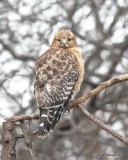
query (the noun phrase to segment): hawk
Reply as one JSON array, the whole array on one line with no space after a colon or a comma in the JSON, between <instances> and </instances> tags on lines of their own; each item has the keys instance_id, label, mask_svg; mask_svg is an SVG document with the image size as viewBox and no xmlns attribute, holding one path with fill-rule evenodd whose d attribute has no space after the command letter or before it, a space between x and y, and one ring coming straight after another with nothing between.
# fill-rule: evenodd
<instances>
[{"instance_id":1,"label":"hawk","mask_svg":"<svg viewBox=\"0 0 128 160\"><path fill-rule=\"evenodd\" d=\"M36 101L40 111L39 137L44 138L54 129L54 128L60 119L61 116L65 111L68 104L74 97L79 90L84 77L84 66L81 54L77 46L76 38L75 37L71 30L67 29L60 29L55 35L50 48L37 59L35 70L35 75L34 90Z\"/></svg>"}]
</instances>

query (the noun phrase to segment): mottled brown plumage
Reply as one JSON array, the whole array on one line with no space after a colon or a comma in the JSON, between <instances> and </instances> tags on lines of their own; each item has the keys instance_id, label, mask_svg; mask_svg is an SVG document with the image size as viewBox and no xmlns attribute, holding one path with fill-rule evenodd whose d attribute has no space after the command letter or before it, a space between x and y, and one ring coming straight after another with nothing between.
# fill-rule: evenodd
<instances>
[{"instance_id":1,"label":"mottled brown plumage","mask_svg":"<svg viewBox=\"0 0 128 160\"><path fill-rule=\"evenodd\" d=\"M35 73L36 72L35 78L34 89L38 108L39 106L40 108L40 118L39 133L40 137L44 138L45 137L53 130L56 124L59 120L67 105L79 90L83 79L84 73L84 68L81 55L77 47L77 45L75 37L73 33L69 30L65 29L60 29L62 30L58 31L53 40L51 47L45 53L40 56L36 63Z\"/></svg>"}]
</instances>

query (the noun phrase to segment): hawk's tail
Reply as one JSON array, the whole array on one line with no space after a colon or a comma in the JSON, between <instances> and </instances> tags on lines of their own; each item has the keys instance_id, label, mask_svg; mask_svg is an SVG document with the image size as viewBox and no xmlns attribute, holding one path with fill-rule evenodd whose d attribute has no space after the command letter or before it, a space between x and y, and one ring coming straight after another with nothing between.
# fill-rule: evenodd
<instances>
[{"instance_id":1,"label":"hawk's tail","mask_svg":"<svg viewBox=\"0 0 128 160\"><path fill-rule=\"evenodd\" d=\"M44 138L48 135L49 135L52 130L53 130L55 126L58 122L61 116L64 111L64 110L63 106L60 106L60 107L45 109L44 109L40 107L40 117L39 132L39 137Z\"/></svg>"}]
</instances>

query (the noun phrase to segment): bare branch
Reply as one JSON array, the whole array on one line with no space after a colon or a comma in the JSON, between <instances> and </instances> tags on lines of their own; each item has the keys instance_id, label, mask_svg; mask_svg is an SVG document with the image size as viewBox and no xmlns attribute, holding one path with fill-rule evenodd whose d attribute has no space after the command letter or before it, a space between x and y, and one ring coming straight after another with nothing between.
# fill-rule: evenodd
<instances>
[{"instance_id":1,"label":"bare branch","mask_svg":"<svg viewBox=\"0 0 128 160\"><path fill-rule=\"evenodd\" d=\"M17 134L16 136L17 140L19 138L24 138L24 134ZM32 136L36 135L37 133L38 135L38 130L36 130L32 132L31 135Z\"/></svg>"},{"instance_id":2,"label":"bare branch","mask_svg":"<svg viewBox=\"0 0 128 160\"><path fill-rule=\"evenodd\" d=\"M128 74L125 74L111 79L107 81L102 83L97 87L93 90L87 93L86 95L72 101L69 105L67 109L70 109L92 97L96 95L103 90L117 83L119 83L128 80ZM9 118L5 120L14 122L18 121L22 121L21 123L21 127L23 132L23 135L19 135L18 138L22 138L24 136L26 144L31 155L31 157L34 157L33 160L37 160L34 153L32 143L29 135L27 131L27 128L24 126L23 121L24 120L26 120L39 119L39 115L35 114L33 115L25 115L17 116L10 118ZM95 116L91 115L87 110L81 107L80 108L78 107L84 114L85 115L92 120L92 121L105 130L118 139L126 144L128 144L128 140L124 137L122 136L118 133L107 126L102 122L98 120Z\"/></svg>"},{"instance_id":3,"label":"bare branch","mask_svg":"<svg viewBox=\"0 0 128 160\"><path fill-rule=\"evenodd\" d=\"M35 155L35 154L32 142L31 137L29 134L28 130L23 121L21 121L20 124L20 126L22 130L24 137L25 142L29 152L32 160L38 160L36 156Z\"/></svg>"},{"instance_id":4,"label":"bare branch","mask_svg":"<svg viewBox=\"0 0 128 160\"><path fill-rule=\"evenodd\" d=\"M120 75L122 76L115 77L109 80L102 83L100 83L100 85L93 90L88 92L87 94L77 99L75 99L68 105L67 109L70 109L81 103L86 101L88 99L96 95L102 91L103 90L117 83L124 82L122 81L127 81L128 79L128 74L124 74L126 75ZM26 120L39 119L39 115L38 114L35 114L31 115L25 115L15 116L11 118L7 118L6 120L8 121L9 120L13 122L24 120Z\"/></svg>"},{"instance_id":5,"label":"bare branch","mask_svg":"<svg viewBox=\"0 0 128 160\"><path fill-rule=\"evenodd\" d=\"M93 90L88 92L87 94L79 98L72 101L67 108L68 109L70 109L81 103L86 101L88 99L96 95L102 91L103 90L117 83L124 82L122 81L127 81L128 79L128 74L124 74L126 75L122 75L111 79L102 83L100 83L100 85Z\"/></svg>"},{"instance_id":6,"label":"bare branch","mask_svg":"<svg viewBox=\"0 0 128 160\"><path fill-rule=\"evenodd\" d=\"M12 121L13 122L26 120L39 119L39 115L38 114L34 114L32 115L25 115L15 116L11 118L7 118L6 120L8 121Z\"/></svg>"},{"instance_id":7,"label":"bare branch","mask_svg":"<svg viewBox=\"0 0 128 160\"><path fill-rule=\"evenodd\" d=\"M15 134L14 123L10 121L6 122L3 122L2 133L2 142L3 146L2 151L2 160L16 160L16 152L15 148L16 144Z\"/></svg>"},{"instance_id":8,"label":"bare branch","mask_svg":"<svg viewBox=\"0 0 128 160\"><path fill-rule=\"evenodd\" d=\"M28 56L18 56L10 46L4 43L4 41L0 40L0 44L2 44L4 49L8 51L9 51L10 54L16 59L26 61L30 60L31 61L35 61L36 59L37 58L30 56L32 57Z\"/></svg>"},{"instance_id":9,"label":"bare branch","mask_svg":"<svg viewBox=\"0 0 128 160\"><path fill-rule=\"evenodd\" d=\"M101 128L105 130L115 137L119 140L128 145L128 139L127 139L114 130L109 127L99 120L94 116L91 114L84 108L80 105L79 105L78 109L86 116L96 124L101 127Z\"/></svg>"}]
</instances>

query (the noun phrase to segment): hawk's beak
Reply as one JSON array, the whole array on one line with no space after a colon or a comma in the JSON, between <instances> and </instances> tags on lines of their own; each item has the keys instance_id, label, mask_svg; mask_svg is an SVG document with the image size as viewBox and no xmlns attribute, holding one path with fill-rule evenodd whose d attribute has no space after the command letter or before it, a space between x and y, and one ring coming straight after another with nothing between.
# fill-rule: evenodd
<instances>
[{"instance_id":1,"label":"hawk's beak","mask_svg":"<svg viewBox=\"0 0 128 160\"><path fill-rule=\"evenodd\" d=\"M61 39L61 43L63 44L67 44L67 39Z\"/></svg>"}]
</instances>

